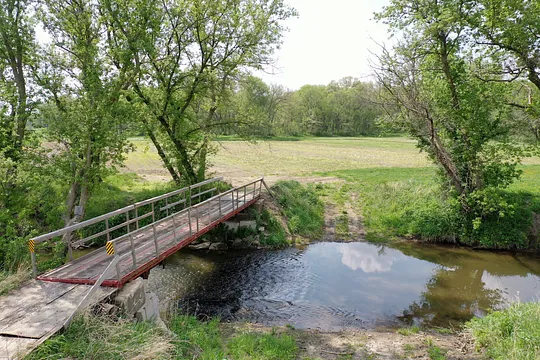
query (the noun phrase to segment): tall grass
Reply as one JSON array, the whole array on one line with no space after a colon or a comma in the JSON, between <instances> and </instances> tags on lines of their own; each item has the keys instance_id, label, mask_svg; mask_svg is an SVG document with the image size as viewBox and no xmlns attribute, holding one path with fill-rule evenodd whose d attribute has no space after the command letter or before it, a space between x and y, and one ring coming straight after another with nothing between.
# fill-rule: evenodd
<instances>
[{"instance_id":1,"label":"tall grass","mask_svg":"<svg viewBox=\"0 0 540 360\"><path fill-rule=\"evenodd\" d=\"M309 238L316 238L321 236L324 222L324 205L318 196L315 190L312 186L305 187L296 181L278 181L272 188L272 189L283 212L287 219L287 224L291 234Z\"/></svg>"},{"instance_id":2,"label":"tall grass","mask_svg":"<svg viewBox=\"0 0 540 360\"><path fill-rule=\"evenodd\" d=\"M80 359L192 359L207 360L224 359L247 360L282 360L295 359L298 353L298 348L294 339L287 334L242 332L226 335L221 332L219 320L201 321L192 316L174 314L168 322L171 333L166 332L149 322L136 323L123 319L112 319L95 317L87 315L76 319L67 331L48 340L29 355L27 359L63 359L67 358Z\"/></svg>"},{"instance_id":3,"label":"tall grass","mask_svg":"<svg viewBox=\"0 0 540 360\"><path fill-rule=\"evenodd\" d=\"M487 356L492 359L509 360L533 360L540 359L540 302L534 303L518 303L511 305L508 309L495 312L483 318L475 318L467 324L467 328L472 332L477 344L481 348L485 348Z\"/></svg>"},{"instance_id":4,"label":"tall grass","mask_svg":"<svg viewBox=\"0 0 540 360\"><path fill-rule=\"evenodd\" d=\"M500 198L514 206L514 210L501 216L492 216L484 218L480 226L472 232L467 231L466 220L457 201L444 191L435 168L381 168L335 171L322 174L336 176L349 181L350 191L359 193L361 211L364 217L368 240L385 239L396 237L407 237L436 242L459 242L470 245L487 248L510 249L531 249L540 248L540 240L531 238L532 212L540 213L540 166L536 165L524 166L524 177L507 189L498 191Z\"/></svg>"},{"instance_id":5,"label":"tall grass","mask_svg":"<svg viewBox=\"0 0 540 360\"><path fill-rule=\"evenodd\" d=\"M67 331L48 340L30 354L26 359L101 359L105 360L112 359L168 359L174 348L170 336L153 324L146 322L136 323L126 320L119 319L115 320L87 315L76 319Z\"/></svg>"}]
</instances>

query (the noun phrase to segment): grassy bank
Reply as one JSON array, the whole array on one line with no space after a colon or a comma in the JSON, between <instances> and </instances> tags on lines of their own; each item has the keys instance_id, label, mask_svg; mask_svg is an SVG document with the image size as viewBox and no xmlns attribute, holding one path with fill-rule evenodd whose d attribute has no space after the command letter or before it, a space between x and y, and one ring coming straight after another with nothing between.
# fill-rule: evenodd
<instances>
[{"instance_id":1,"label":"grassy bank","mask_svg":"<svg viewBox=\"0 0 540 360\"><path fill-rule=\"evenodd\" d=\"M270 327L245 323L220 323L218 319L201 321L192 316L175 315L166 320L167 330L148 322L136 323L122 319L114 319L89 316L79 317L67 331L51 338L37 348L27 359L182 359L277 360L333 360L389 358L394 359L417 358L436 360L459 358L478 359L485 358L484 354L493 359L528 360L537 359L539 354L538 328L537 319L539 308L537 304L515 306L506 311L494 313L483 319L475 319L468 326L470 330L460 334L443 328L431 330L415 327L397 329L361 330L333 332L296 329L292 326ZM479 347L475 348L471 340L475 340Z\"/></svg>"},{"instance_id":2,"label":"grassy bank","mask_svg":"<svg viewBox=\"0 0 540 360\"><path fill-rule=\"evenodd\" d=\"M346 189L346 194L334 195L338 197L349 196L353 193L358 195L359 201L355 204L358 210L362 212L369 240L390 239L394 237L416 238L436 242L454 242L458 240L467 244L487 248L516 249L537 249L540 243L531 239L530 232L532 224L533 212L540 213L540 165L527 165L522 167L524 172L522 178L508 189L500 192L501 198L516 205L512 212L494 217L486 217L475 232L466 236L462 235L463 220L460 216L457 204L442 191L435 169L431 167L415 168L383 168L344 170L320 173L321 175L338 177L347 181L347 187L326 184L327 191L338 193Z\"/></svg>"},{"instance_id":3,"label":"grassy bank","mask_svg":"<svg viewBox=\"0 0 540 360\"><path fill-rule=\"evenodd\" d=\"M519 303L511 305L508 309L495 312L483 318L476 318L469 322L467 326L476 340L478 347L486 350L486 354L490 359L503 360L535 360L540 358L540 303Z\"/></svg>"},{"instance_id":4,"label":"grassy bank","mask_svg":"<svg viewBox=\"0 0 540 360\"><path fill-rule=\"evenodd\" d=\"M172 317L168 323L170 332L165 331L154 324L148 322L136 323L125 320L116 320L87 316L78 318L67 331L48 340L27 357L27 359L62 359L66 358L85 359L193 359L213 360L218 359L291 360L296 358L298 350L295 340L288 334L275 332L267 333L243 332L225 335L221 330L219 321L215 319L208 322L202 322L190 316L177 315Z\"/></svg>"},{"instance_id":5,"label":"grassy bank","mask_svg":"<svg viewBox=\"0 0 540 360\"><path fill-rule=\"evenodd\" d=\"M279 181L271 189L278 203L285 218L289 233L293 235L311 239L316 239L322 235L324 220L324 204L319 198L313 185L304 186L296 181Z\"/></svg>"}]
</instances>

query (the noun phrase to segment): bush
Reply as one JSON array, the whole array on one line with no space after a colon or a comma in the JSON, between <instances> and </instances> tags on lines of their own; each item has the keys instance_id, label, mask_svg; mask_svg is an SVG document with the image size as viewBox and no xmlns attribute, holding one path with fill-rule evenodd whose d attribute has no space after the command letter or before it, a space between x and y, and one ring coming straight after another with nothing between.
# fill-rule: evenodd
<instances>
[{"instance_id":1,"label":"bush","mask_svg":"<svg viewBox=\"0 0 540 360\"><path fill-rule=\"evenodd\" d=\"M272 188L279 204L282 208L283 212L287 219L288 227L291 234L311 238L316 238L321 236L324 223L324 205L318 196L315 190L312 186L305 187L296 181L278 181Z\"/></svg>"},{"instance_id":2,"label":"bush","mask_svg":"<svg viewBox=\"0 0 540 360\"><path fill-rule=\"evenodd\" d=\"M508 309L495 312L483 318L476 318L472 320L467 324L467 328L472 332L478 346L482 348L486 348L487 355L492 359L511 360L534 360L540 358L540 303L518 303L511 305Z\"/></svg>"}]
</instances>

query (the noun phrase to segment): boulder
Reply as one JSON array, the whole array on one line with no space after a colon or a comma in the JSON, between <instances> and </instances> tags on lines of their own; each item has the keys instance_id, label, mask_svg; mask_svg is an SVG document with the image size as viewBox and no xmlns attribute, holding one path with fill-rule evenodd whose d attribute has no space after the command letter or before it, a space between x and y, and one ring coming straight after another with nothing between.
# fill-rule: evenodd
<instances>
[{"instance_id":1,"label":"boulder","mask_svg":"<svg viewBox=\"0 0 540 360\"><path fill-rule=\"evenodd\" d=\"M209 242L205 242L195 245L190 245L189 248L193 250L206 250L210 248L212 244Z\"/></svg>"},{"instance_id":2,"label":"boulder","mask_svg":"<svg viewBox=\"0 0 540 360\"><path fill-rule=\"evenodd\" d=\"M234 249L241 249L245 247L244 241L242 239L238 238L234 240L233 241L231 245Z\"/></svg>"},{"instance_id":3,"label":"boulder","mask_svg":"<svg viewBox=\"0 0 540 360\"><path fill-rule=\"evenodd\" d=\"M224 243L219 242L217 243L212 243L209 248L209 250L217 251L221 251L228 250L228 246Z\"/></svg>"}]
</instances>

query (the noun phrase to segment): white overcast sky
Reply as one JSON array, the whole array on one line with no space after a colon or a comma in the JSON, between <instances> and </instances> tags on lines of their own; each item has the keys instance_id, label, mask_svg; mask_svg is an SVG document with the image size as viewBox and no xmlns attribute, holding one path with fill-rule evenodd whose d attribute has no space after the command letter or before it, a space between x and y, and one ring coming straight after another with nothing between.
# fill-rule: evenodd
<instances>
[{"instance_id":1,"label":"white overcast sky","mask_svg":"<svg viewBox=\"0 0 540 360\"><path fill-rule=\"evenodd\" d=\"M290 30L284 34L283 44L276 53L274 67L268 69L264 72L256 72L267 84L280 84L290 89L295 90L306 84L317 84L326 85L332 81L348 76L369 80L370 69L369 60L372 56L369 51L378 52L378 47L376 43L388 43L388 35L386 26L373 20L373 13L381 10L390 0L287 0L288 4L295 8L300 16L287 20L286 25ZM50 41L50 37L40 28L36 28L37 36L39 41L43 43Z\"/></svg>"},{"instance_id":2,"label":"white overcast sky","mask_svg":"<svg viewBox=\"0 0 540 360\"><path fill-rule=\"evenodd\" d=\"M276 54L276 69L268 69L275 74L257 73L265 82L281 84L291 89L297 89L306 84L327 84L331 81L350 76L368 79L370 71L369 62L370 50L377 51L377 46L374 41L378 43L386 42L388 37L386 26L373 20L373 13L388 4L389 0L287 0L299 13L299 17L288 20L286 24L290 30L285 35L282 47Z\"/></svg>"}]
</instances>

